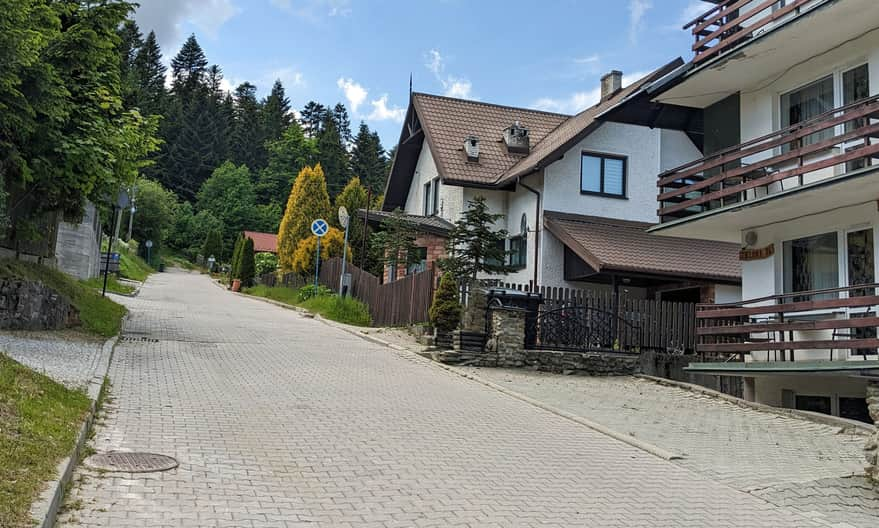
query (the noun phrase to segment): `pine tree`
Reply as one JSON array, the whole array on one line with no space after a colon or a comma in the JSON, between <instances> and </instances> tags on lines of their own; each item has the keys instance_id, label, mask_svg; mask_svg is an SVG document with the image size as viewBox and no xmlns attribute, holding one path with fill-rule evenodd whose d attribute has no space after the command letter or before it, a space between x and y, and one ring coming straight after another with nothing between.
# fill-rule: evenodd
<instances>
[{"instance_id":1,"label":"pine tree","mask_svg":"<svg viewBox=\"0 0 879 528\"><path fill-rule=\"evenodd\" d=\"M343 145L333 118L327 117L324 122L323 128L318 137L317 147L319 152L319 159L327 178L327 186L330 196L333 197L340 193L350 178L349 160L347 151Z\"/></svg>"},{"instance_id":2,"label":"pine tree","mask_svg":"<svg viewBox=\"0 0 879 528\"><path fill-rule=\"evenodd\" d=\"M415 244L417 233L414 225L408 220L403 212L398 208L382 220L381 227L378 231L372 234L370 248L373 253L373 258L384 267L390 268L390 281L396 280L401 264L404 271L411 265L421 261Z\"/></svg>"},{"instance_id":3,"label":"pine tree","mask_svg":"<svg viewBox=\"0 0 879 528\"><path fill-rule=\"evenodd\" d=\"M244 242L238 267L239 277L243 287L251 287L254 285L255 271L254 240L248 237Z\"/></svg>"},{"instance_id":4,"label":"pine tree","mask_svg":"<svg viewBox=\"0 0 879 528\"><path fill-rule=\"evenodd\" d=\"M263 128L266 141L273 141L278 140L290 125L292 121L290 112L291 108L289 99L286 97L284 88L280 80L276 80L269 95L265 100L263 104Z\"/></svg>"},{"instance_id":5,"label":"pine tree","mask_svg":"<svg viewBox=\"0 0 879 528\"><path fill-rule=\"evenodd\" d=\"M165 111L165 101L166 97L165 80L166 68L162 62L162 54L154 32L150 31L139 50L133 62L133 71L138 86L134 106L138 107L143 115L163 115Z\"/></svg>"},{"instance_id":6,"label":"pine tree","mask_svg":"<svg viewBox=\"0 0 879 528\"><path fill-rule=\"evenodd\" d=\"M232 132L232 139L229 152L232 160L237 164L243 164L254 170L261 168L265 165L265 144L261 120L260 105L256 97L256 86L246 81L236 88L234 97L235 103L235 108Z\"/></svg>"},{"instance_id":7,"label":"pine tree","mask_svg":"<svg viewBox=\"0 0 879 528\"><path fill-rule=\"evenodd\" d=\"M186 102L203 89L207 71L208 61L194 34L188 37L180 51L171 61L172 77L172 91Z\"/></svg>"},{"instance_id":8,"label":"pine tree","mask_svg":"<svg viewBox=\"0 0 879 528\"><path fill-rule=\"evenodd\" d=\"M351 157L351 169L354 175L360 178L366 188L372 191L374 195L383 192L387 176L387 164L384 150L381 145L378 134L371 131L365 123L361 122L354 144Z\"/></svg>"},{"instance_id":9,"label":"pine tree","mask_svg":"<svg viewBox=\"0 0 879 528\"><path fill-rule=\"evenodd\" d=\"M440 262L440 266L444 271L452 274L456 279L463 280L475 279L478 273L499 274L508 274L512 269L507 263L507 252L503 247L507 234L506 230L491 230L496 221L505 215L489 213L484 196L478 196L468 202L468 208L457 221L449 236L446 246L447 257Z\"/></svg>"},{"instance_id":10,"label":"pine tree","mask_svg":"<svg viewBox=\"0 0 879 528\"><path fill-rule=\"evenodd\" d=\"M350 120L346 107L341 103L337 103L332 111L332 118L344 146L350 145L353 139Z\"/></svg>"},{"instance_id":11,"label":"pine tree","mask_svg":"<svg viewBox=\"0 0 879 528\"><path fill-rule=\"evenodd\" d=\"M459 325L461 318L462 307L459 301L459 296L458 285L454 277L451 273L444 273L441 278L440 283L434 295L433 301L429 309L430 322L436 330L438 334L447 334L455 330Z\"/></svg>"},{"instance_id":12,"label":"pine tree","mask_svg":"<svg viewBox=\"0 0 879 528\"><path fill-rule=\"evenodd\" d=\"M125 21L118 31L120 39L118 48L120 56L120 74L123 104L125 108L137 108L137 101L141 86L137 74L135 66L136 60L144 43L142 35L136 22L130 19Z\"/></svg>"},{"instance_id":13,"label":"pine tree","mask_svg":"<svg viewBox=\"0 0 879 528\"><path fill-rule=\"evenodd\" d=\"M314 101L310 101L304 107L300 115L300 121L307 136L313 138L317 137L321 130L328 113L327 108L320 104Z\"/></svg>"},{"instance_id":14,"label":"pine tree","mask_svg":"<svg viewBox=\"0 0 879 528\"><path fill-rule=\"evenodd\" d=\"M317 164L314 168L305 167L298 175L289 196L284 215L280 225L278 236L278 248L279 266L282 272L288 272L292 270L292 264L295 250L301 240L312 236L310 228L312 222L319 217L329 220L331 213L330 201L327 192L326 180L321 165Z\"/></svg>"}]
</instances>

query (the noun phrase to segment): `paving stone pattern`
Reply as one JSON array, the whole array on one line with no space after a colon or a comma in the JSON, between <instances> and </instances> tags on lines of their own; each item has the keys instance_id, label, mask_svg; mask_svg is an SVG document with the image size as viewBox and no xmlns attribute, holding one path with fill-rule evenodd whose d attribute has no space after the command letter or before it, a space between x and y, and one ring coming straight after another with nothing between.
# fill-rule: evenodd
<instances>
[{"instance_id":1,"label":"paving stone pattern","mask_svg":"<svg viewBox=\"0 0 879 528\"><path fill-rule=\"evenodd\" d=\"M101 369L107 364L102 361L102 351L103 341L86 338L73 332L1 332L0 337L0 352L38 372L42 373L71 388L83 388L96 376L102 376Z\"/></svg>"},{"instance_id":2,"label":"paving stone pattern","mask_svg":"<svg viewBox=\"0 0 879 528\"><path fill-rule=\"evenodd\" d=\"M706 477L780 505L793 507L815 518L843 526L879 527L879 490L873 491L864 477L864 447L867 435L840 432L840 428L754 410L703 394L632 377L600 377L566 376L526 370L465 368L469 372L561 409L586 418L684 456L674 463Z\"/></svg>"},{"instance_id":3,"label":"paving stone pattern","mask_svg":"<svg viewBox=\"0 0 879 528\"><path fill-rule=\"evenodd\" d=\"M132 312L128 330L159 341L123 341L116 349L111 372L113 401L96 435L97 450L147 451L173 456L181 462L177 470L148 474L101 474L78 470L78 485L69 498L72 509L63 515L59 526L165 527L196 526L518 527L535 526L700 526L799 527L822 526L794 508L774 505L442 369L411 354L390 350L289 310L226 293L198 274L171 272L152 276L137 298L126 300Z\"/></svg>"}]
</instances>

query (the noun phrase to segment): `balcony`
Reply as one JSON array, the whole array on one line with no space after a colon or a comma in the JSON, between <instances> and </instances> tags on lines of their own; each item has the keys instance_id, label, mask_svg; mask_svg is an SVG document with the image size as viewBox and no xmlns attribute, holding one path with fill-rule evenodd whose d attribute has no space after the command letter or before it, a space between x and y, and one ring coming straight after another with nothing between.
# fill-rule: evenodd
<instances>
[{"instance_id":1,"label":"balcony","mask_svg":"<svg viewBox=\"0 0 879 528\"><path fill-rule=\"evenodd\" d=\"M787 17L796 16L805 5L810 3L814 4L817 0L789 0L785 1L773 0L713 0L718 4L684 26L685 30L690 29L695 39L692 49L695 53L693 62L698 63L720 55L738 45L770 29Z\"/></svg>"},{"instance_id":2,"label":"balcony","mask_svg":"<svg viewBox=\"0 0 879 528\"><path fill-rule=\"evenodd\" d=\"M875 164L879 153L879 96L874 96L849 105L834 109L785 129L734 146L668 171L659 175L658 215L663 224L731 206L751 203L843 176L861 173Z\"/></svg>"},{"instance_id":3,"label":"balcony","mask_svg":"<svg viewBox=\"0 0 879 528\"><path fill-rule=\"evenodd\" d=\"M846 287L784 294L733 303L713 305L698 305L696 315L697 352L708 355L726 355L730 360L738 356L740 360L761 363L814 361L877 360L879 316L878 283Z\"/></svg>"}]
</instances>

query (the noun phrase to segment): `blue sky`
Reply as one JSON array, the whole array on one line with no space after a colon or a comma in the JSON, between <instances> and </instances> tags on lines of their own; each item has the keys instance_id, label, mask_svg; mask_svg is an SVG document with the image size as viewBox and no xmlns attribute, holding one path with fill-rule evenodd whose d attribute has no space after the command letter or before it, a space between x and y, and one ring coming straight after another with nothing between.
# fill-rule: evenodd
<instances>
[{"instance_id":1,"label":"blue sky","mask_svg":"<svg viewBox=\"0 0 879 528\"><path fill-rule=\"evenodd\" d=\"M312 99L329 105L342 100L348 108L355 128L362 119L379 132L387 149L396 142L408 99L409 75L413 76L414 90L572 114L596 102L600 75L614 68L624 71L624 82L680 56L688 60L691 38L680 26L711 5L697 0L181 0L142 0L136 18L144 32L155 29L167 63L190 33L196 34L211 63L221 64L230 88L246 80L256 84L263 96L275 78L281 79L296 110Z\"/></svg>"}]
</instances>

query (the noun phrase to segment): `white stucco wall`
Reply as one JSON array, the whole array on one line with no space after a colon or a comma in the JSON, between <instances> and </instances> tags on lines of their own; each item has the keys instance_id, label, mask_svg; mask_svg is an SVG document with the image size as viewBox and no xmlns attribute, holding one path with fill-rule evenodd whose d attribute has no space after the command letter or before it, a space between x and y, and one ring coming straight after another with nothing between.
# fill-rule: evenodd
<instances>
[{"instance_id":1,"label":"white stucco wall","mask_svg":"<svg viewBox=\"0 0 879 528\"><path fill-rule=\"evenodd\" d=\"M667 130L663 129L659 131L661 135L660 160L660 172L678 167L684 164L700 158L703 156L702 154L685 133L677 130ZM654 176L653 183L655 191L656 178Z\"/></svg>"},{"instance_id":2,"label":"white stucco wall","mask_svg":"<svg viewBox=\"0 0 879 528\"><path fill-rule=\"evenodd\" d=\"M814 396L831 396L831 403L834 415L839 415L838 404L838 397L857 398L865 398L867 380L852 378L817 376L771 376L773 377L755 377L755 402L779 407L783 405L782 390L792 390L795 395Z\"/></svg>"},{"instance_id":3,"label":"white stucco wall","mask_svg":"<svg viewBox=\"0 0 879 528\"><path fill-rule=\"evenodd\" d=\"M742 286L737 286L725 284L715 284L715 303L721 304L726 303L738 302L742 300Z\"/></svg>"},{"instance_id":4,"label":"white stucco wall","mask_svg":"<svg viewBox=\"0 0 879 528\"><path fill-rule=\"evenodd\" d=\"M404 211L409 214L419 215L423 214L423 193L425 184L432 181L438 177L438 171L433 157L429 147L425 144L419 156L407 197ZM462 187L440 184L438 215L447 220L454 222L463 209L464 201Z\"/></svg>"},{"instance_id":5,"label":"white stucco wall","mask_svg":"<svg viewBox=\"0 0 879 528\"><path fill-rule=\"evenodd\" d=\"M660 133L658 129L615 123L606 123L565 153L564 157L545 168L545 210L568 212L578 214L652 222L656 221L656 178L660 170ZM626 199L580 194L581 155L583 151L611 154L627 157Z\"/></svg>"}]
</instances>

